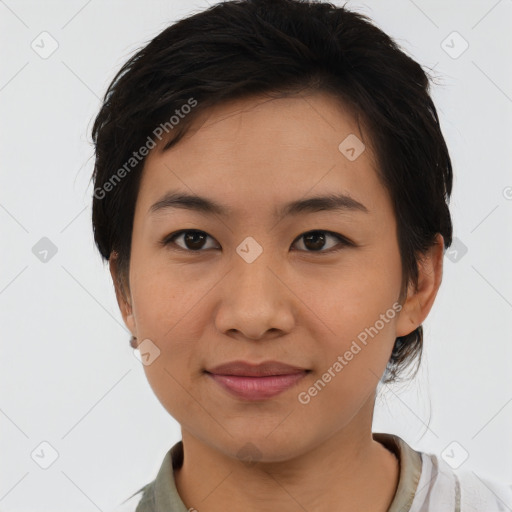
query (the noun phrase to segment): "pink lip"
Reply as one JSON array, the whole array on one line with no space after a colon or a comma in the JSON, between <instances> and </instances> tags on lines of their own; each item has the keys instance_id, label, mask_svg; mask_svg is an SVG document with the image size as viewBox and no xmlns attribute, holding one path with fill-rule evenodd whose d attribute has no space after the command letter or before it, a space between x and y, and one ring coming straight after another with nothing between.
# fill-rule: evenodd
<instances>
[{"instance_id":1,"label":"pink lip","mask_svg":"<svg viewBox=\"0 0 512 512\"><path fill-rule=\"evenodd\" d=\"M240 398L248 400L264 400L276 396L294 385L307 374L306 370L301 372L292 374L268 376L262 377L251 377L227 375L208 374L211 378L232 394Z\"/></svg>"},{"instance_id":2,"label":"pink lip","mask_svg":"<svg viewBox=\"0 0 512 512\"><path fill-rule=\"evenodd\" d=\"M308 370L298 367L274 361L270 361L263 363L254 365L243 361L234 361L229 363L220 365L206 371L209 376L226 390L235 396L247 400L264 400L275 396L292 387L308 373Z\"/></svg>"}]
</instances>

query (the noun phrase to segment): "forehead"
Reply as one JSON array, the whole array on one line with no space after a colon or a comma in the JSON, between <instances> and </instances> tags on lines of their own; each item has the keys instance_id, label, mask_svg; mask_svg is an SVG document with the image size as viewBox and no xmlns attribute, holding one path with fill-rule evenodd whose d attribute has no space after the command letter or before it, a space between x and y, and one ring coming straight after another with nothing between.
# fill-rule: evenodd
<instances>
[{"instance_id":1,"label":"forehead","mask_svg":"<svg viewBox=\"0 0 512 512\"><path fill-rule=\"evenodd\" d=\"M387 201L387 195L377 177L373 153L366 135L361 132L356 120L338 100L327 94L316 93L307 96L273 99L263 96L227 102L205 110L194 122L180 141L169 149L163 151L166 141L162 140L146 159L139 191L138 205L145 214L162 195L169 190L215 198L216 202L224 204L237 214L256 208L275 209L275 205L292 201L307 195L324 195L328 193L345 193L372 209L379 201ZM347 148L353 152L345 155Z\"/></svg>"}]
</instances>

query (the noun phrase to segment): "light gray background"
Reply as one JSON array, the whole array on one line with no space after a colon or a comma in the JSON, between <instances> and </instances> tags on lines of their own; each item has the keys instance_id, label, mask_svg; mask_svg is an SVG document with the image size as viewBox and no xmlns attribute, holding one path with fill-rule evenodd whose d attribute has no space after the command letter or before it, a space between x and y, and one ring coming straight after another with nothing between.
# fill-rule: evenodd
<instances>
[{"instance_id":1,"label":"light gray background","mask_svg":"<svg viewBox=\"0 0 512 512\"><path fill-rule=\"evenodd\" d=\"M128 332L121 319L107 267L103 266L92 241L90 180L93 164L90 128L104 91L117 70L134 51L175 20L207 7L206 1L46 1L0 0L0 38L4 48L0 76L1 159L0 216L1 235L0 286L1 349L0 390L1 462L0 511L107 511L154 478L165 453L180 437L179 427L155 398L128 343ZM425 354L420 376L410 384L383 388L376 408L374 430L396 433L417 449L461 458L465 449L470 456L460 468L473 469L483 476L512 483L512 338L512 229L511 114L512 110L511 45L512 1L348 1L348 5L368 15L421 63L443 77L432 91L454 164L455 179L451 208L458 251L446 256L443 283L425 327ZM42 263L31 249L44 236L57 247L57 254ZM45 30L59 45L49 58L42 58L30 45L49 51L52 43ZM46 440L60 455L47 470L37 465L52 455ZM470 46L460 55L465 40Z\"/></svg>"}]
</instances>

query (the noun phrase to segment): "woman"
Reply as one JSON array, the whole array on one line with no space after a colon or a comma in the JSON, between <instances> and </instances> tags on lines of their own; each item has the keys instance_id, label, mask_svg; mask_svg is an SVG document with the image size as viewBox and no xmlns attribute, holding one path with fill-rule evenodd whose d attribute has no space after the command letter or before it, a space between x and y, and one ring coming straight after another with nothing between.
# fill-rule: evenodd
<instances>
[{"instance_id":1,"label":"woman","mask_svg":"<svg viewBox=\"0 0 512 512\"><path fill-rule=\"evenodd\" d=\"M415 451L396 435L371 432L377 384L396 380L408 365L419 363L422 347L422 325L432 306L442 279L443 256L453 237L448 201L452 187L452 165L429 92L429 81L423 69L364 16L330 4L284 0L240 0L221 3L170 26L130 59L112 81L93 128L96 156L94 179L93 220L96 245L110 266L120 310L140 354L149 383L163 406L180 424L183 438L166 453L158 475L123 504L123 511L274 511L496 511L512 505L511 490L470 473L455 472L442 458Z\"/></svg>"}]
</instances>

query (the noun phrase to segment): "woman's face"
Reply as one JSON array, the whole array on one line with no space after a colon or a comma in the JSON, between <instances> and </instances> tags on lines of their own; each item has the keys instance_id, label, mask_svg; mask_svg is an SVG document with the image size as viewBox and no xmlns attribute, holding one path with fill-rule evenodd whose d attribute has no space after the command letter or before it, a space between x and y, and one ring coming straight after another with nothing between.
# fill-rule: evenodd
<instances>
[{"instance_id":1,"label":"woman's face","mask_svg":"<svg viewBox=\"0 0 512 512\"><path fill-rule=\"evenodd\" d=\"M252 456L264 461L288 460L349 427L355 432L370 428L375 390L387 364L396 337L410 333L424 318L412 319L398 304L401 281L401 266L395 220L389 196L377 178L369 146L365 148L356 123L330 95L316 94L302 98L237 100L208 110L184 139L165 152L161 142L146 159L135 210L129 277L128 311L122 315L146 355L144 368L151 387L165 408L188 434L228 456ZM253 377L214 377L206 371L232 361L244 361L253 365L274 360L296 368L294 376L269 378ZM289 204L319 197L345 195L361 204L339 201L338 207L317 208L307 203L286 213ZM223 211L210 211L199 202L186 204L163 200L171 194L198 196L219 205ZM222 384L250 390L236 394Z\"/></svg>"}]
</instances>

